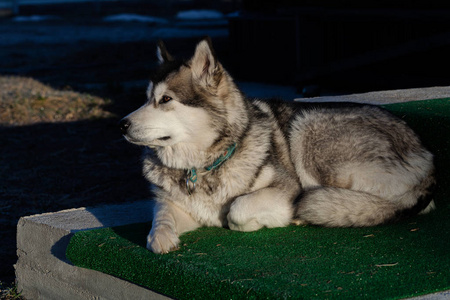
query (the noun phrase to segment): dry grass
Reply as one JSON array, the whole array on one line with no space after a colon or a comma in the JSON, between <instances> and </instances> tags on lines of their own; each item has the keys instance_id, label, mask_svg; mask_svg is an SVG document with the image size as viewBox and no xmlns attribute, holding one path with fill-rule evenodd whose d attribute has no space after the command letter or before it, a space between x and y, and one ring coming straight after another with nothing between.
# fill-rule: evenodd
<instances>
[{"instance_id":1,"label":"dry grass","mask_svg":"<svg viewBox=\"0 0 450 300\"><path fill-rule=\"evenodd\" d=\"M46 122L65 122L112 117L111 113L104 110L103 107L109 105L110 101L87 94L82 94L67 90L56 90L31 78L11 76L0 77L0 125L27 125Z\"/></svg>"},{"instance_id":2,"label":"dry grass","mask_svg":"<svg viewBox=\"0 0 450 300\"><path fill-rule=\"evenodd\" d=\"M17 291L17 287L15 284L7 285L0 281L0 299L5 300L24 300L24 299L21 295L21 293Z\"/></svg>"}]
</instances>

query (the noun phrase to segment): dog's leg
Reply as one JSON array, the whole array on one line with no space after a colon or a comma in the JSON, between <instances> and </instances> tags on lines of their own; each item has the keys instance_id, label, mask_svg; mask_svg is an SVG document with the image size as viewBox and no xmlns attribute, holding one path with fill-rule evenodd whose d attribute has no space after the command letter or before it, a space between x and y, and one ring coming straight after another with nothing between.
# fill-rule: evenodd
<instances>
[{"instance_id":1,"label":"dog's leg","mask_svg":"<svg viewBox=\"0 0 450 300\"><path fill-rule=\"evenodd\" d=\"M176 249L180 241L178 237L185 232L193 230L200 226L192 217L173 204L165 202L159 202L155 204L154 213L154 218L152 224L152 228L147 238L147 248L155 253L166 253Z\"/></svg>"},{"instance_id":2,"label":"dog's leg","mask_svg":"<svg viewBox=\"0 0 450 300\"><path fill-rule=\"evenodd\" d=\"M277 188L265 188L252 193L238 197L231 205L227 218L230 229L240 231L254 231L264 227L272 228L273 227L282 227L286 226L291 222L293 214L292 200L290 195L287 195L286 192Z\"/></svg>"}]
</instances>

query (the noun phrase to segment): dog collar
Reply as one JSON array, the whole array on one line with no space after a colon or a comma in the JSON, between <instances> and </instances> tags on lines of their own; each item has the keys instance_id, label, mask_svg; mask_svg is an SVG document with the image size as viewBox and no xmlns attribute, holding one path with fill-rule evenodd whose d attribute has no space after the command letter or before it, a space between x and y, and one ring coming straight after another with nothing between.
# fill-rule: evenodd
<instances>
[{"instance_id":1,"label":"dog collar","mask_svg":"<svg viewBox=\"0 0 450 300\"><path fill-rule=\"evenodd\" d=\"M227 160L233 155L236 149L237 145L236 142L229 147L225 150L225 151L219 158L214 161L212 165L205 167L205 169L207 172L218 168L219 167ZM196 168L192 168L188 170L187 169L186 184L187 190L189 195L191 195L194 191L196 186L197 178L198 180L197 174L197 170Z\"/></svg>"}]
</instances>

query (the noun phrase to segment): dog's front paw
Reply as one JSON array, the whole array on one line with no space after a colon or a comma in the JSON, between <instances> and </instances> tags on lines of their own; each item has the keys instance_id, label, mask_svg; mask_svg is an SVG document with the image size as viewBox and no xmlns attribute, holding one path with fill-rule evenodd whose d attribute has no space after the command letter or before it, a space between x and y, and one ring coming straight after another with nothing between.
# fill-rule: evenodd
<instances>
[{"instance_id":1,"label":"dog's front paw","mask_svg":"<svg viewBox=\"0 0 450 300\"><path fill-rule=\"evenodd\" d=\"M170 251L176 250L178 246L180 241L177 234L172 229L167 226L160 226L154 230L152 229L147 237L147 249L155 253L160 254L168 253Z\"/></svg>"}]
</instances>

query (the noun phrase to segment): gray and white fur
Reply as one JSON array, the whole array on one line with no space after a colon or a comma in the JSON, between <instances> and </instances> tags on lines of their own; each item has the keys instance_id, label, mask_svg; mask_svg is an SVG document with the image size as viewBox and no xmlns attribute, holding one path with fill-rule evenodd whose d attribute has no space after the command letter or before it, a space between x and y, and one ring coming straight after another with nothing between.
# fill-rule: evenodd
<instances>
[{"instance_id":1,"label":"gray and white fur","mask_svg":"<svg viewBox=\"0 0 450 300\"><path fill-rule=\"evenodd\" d=\"M377 106L348 103L312 103L269 101L245 98L231 77L216 58L209 39L204 39L197 45L194 56L186 62L173 59L161 42L158 47L159 69L152 78L147 91L148 101L140 108L122 119L120 126L125 138L132 143L144 146L143 175L153 184L156 200L153 222L146 247L156 253L165 253L177 248L180 234L203 226L219 226L241 231L253 231L265 227L282 227L291 223L338 227L371 226L397 220L407 215L428 212L435 207L430 195L434 182L433 155L424 148L416 134L404 122ZM223 154L231 145L236 145L233 155L224 161L220 161ZM198 177L195 184L189 180L195 170ZM205 169L218 161L220 165L210 170Z\"/></svg>"}]
</instances>

